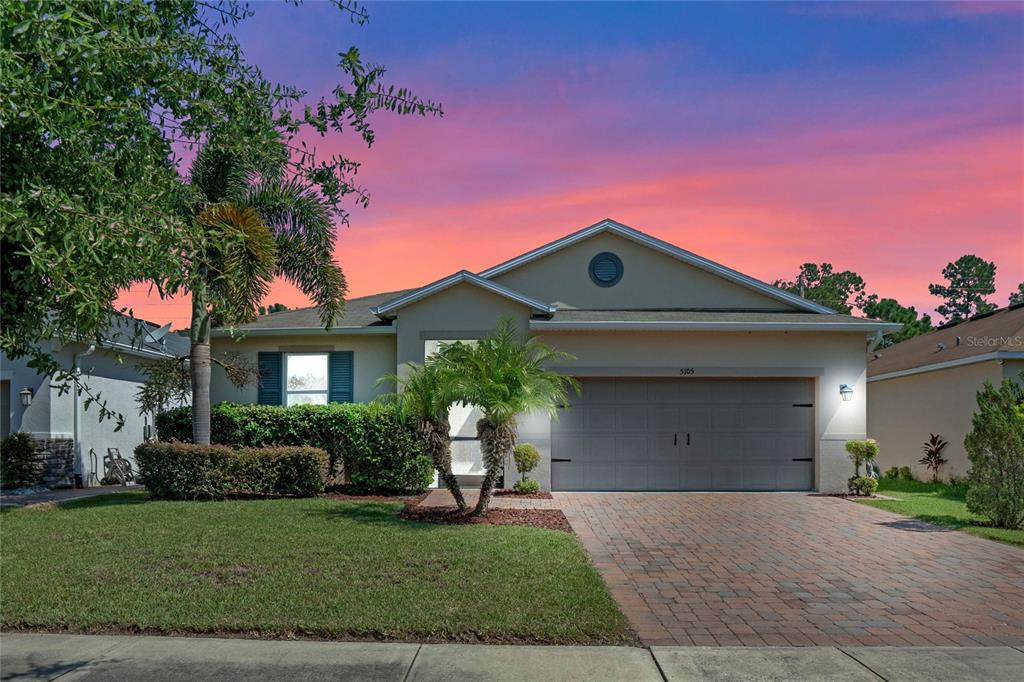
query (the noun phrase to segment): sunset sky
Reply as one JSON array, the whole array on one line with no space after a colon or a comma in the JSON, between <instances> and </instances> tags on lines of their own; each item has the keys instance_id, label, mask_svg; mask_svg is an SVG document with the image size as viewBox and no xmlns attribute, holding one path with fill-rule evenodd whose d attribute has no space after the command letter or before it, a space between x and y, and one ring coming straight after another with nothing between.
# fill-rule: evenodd
<instances>
[{"instance_id":1,"label":"sunset sky","mask_svg":"<svg viewBox=\"0 0 1024 682\"><path fill-rule=\"evenodd\" d=\"M424 284L463 268L477 271L608 216L763 280L794 276L802 261L826 261L864 275L869 291L930 312L939 301L926 292L947 262L969 252L998 263L996 303L1003 305L1024 274L1024 4L589 4L369 3L370 23L359 28L326 2L295 7L255 2L256 15L237 28L248 57L272 79L300 86L316 97L338 82L337 53L357 44L367 60L388 65L390 79L444 105L444 118L377 117L377 143L368 151L350 134L322 139L320 149L341 151L365 163L358 178L372 193L369 209L352 208L351 227L340 229L336 255L348 278L352 297ZM140 288L121 297L141 318L187 326L187 300L164 301ZM294 288L278 282L266 301L295 306L309 304Z\"/></svg>"}]
</instances>

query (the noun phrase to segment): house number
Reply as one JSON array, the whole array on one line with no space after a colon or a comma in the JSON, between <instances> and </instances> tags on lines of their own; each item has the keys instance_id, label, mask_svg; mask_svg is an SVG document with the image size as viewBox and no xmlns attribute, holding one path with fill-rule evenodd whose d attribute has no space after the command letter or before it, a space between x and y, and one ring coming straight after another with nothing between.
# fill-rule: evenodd
<instances>
[{"instance_id":1,"label":"house number","mask_svg":"<svg viewBox=\"0 0 1024 682\"><path fill-rule=\"evenodd\" d=\"M684 367L679 370L679 375L691 375L695 374L695 368L691 367Z\"/></svg>"}]
</instances>

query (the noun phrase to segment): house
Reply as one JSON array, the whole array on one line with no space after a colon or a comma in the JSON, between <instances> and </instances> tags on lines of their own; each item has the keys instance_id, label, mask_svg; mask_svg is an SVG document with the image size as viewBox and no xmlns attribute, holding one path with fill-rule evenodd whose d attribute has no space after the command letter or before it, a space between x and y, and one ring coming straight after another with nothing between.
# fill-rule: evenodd
<instances>
[{"instance_id":1,"label":"house","mask_svg":"<svg viewBox=\"0 0 1024 682\"><path fill-rule=\"evenodd\" d=\"M520 440L534 443L543 455L535 476L543 486L556 490L842 490L853 470L844 451L845 440L866 436L866 349L868 341L900 326L840 314L612 220L605 220L477 273L461 271L421 287L349 300L344 318L325 332L314 308L274 313L240 328L237 341L225 330L215 330L214 353L238 352L260 366L260 385L236 389L220 370L214 369L212 400L278 404L371 401L386 389L377 378L422 361L442 341L480 339L504 316L513 319L523 334L533 334L574 357L554 369L580 378L582 389L555 421L539 414L520 417ZM473 412L459 409L453 416L456 473L480 472Z\"/></svg>"},{"instance_id":2,"label":"house","mask_svg":"<svg viewBox=\"0 0 1024 682\"><path fill-rule=\"evenodd\" d=\"M950 442L942 454L948 460L939 473L944 477L966 475L970 467L963 441L971 428L971 419L977 408L976 395L986 380L997 386L1006 376L1017 379L1024 368L1024 305L1017 305L972 317L962 322L945 325L933 331L881 350L868 363L868 431L880 444L879 464L884 470L893 466L908 466L922 479L931 475L918 461L922 456L922 445L933 433Z\"/></svg>"},{"instance_id":3,"label":"house","mask_svg":"<svg viewBox=\"0 0 1024 682\"><path fill-rule=\"evenodd\" d=\"M49 487L86 486L98 485L104 474L103 458L109 448L118 448L121 455L131 460L135 447L145 439L148 425L152 424L151 415L140 413L135 397L145 378L141 366L158 358L188 356L189 340L153 323L119 315L104 333L102 343L93 345L74 342L65 344L48 343L48 349L62 367L78 369L81 385L89 391L80 393L69 387L63 391L51 377L39 374L22 359L12 360L0 353L0 431L3 437L18 431L28 432L36 442L37 452L43 464L43 483ZM85 407L89 395L99 395L111 410L125 417L124 427L119 431L114 419L100 420L98 406Z\"/></svg>"}]
</instances>

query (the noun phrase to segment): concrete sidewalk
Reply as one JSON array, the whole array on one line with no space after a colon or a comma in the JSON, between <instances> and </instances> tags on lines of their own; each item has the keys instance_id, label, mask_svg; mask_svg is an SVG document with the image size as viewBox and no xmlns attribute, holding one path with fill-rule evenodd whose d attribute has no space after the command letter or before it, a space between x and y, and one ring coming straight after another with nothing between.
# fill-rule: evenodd
<instances>
[{"instance_id":1,"label":"concrete sidewalk","mask_svg":"<svg viewBox=\"0 0 1024 682\"><path fill-rule=\"evenodd\" d=\"M243 679L247 682L286 679L296 681L335 680L430 681L465 680L521 681L564 680L653 682L829 680L907 682L920 681L995 682L1020 680L1024 664L1024 652L1010 647L846 648L824 647L786 648L760 647L567 647L392 643L362 643L128 636L13 634L0 634L0 677L4 680L143 680L166 681Z\"/></svg>"}]
</instances>

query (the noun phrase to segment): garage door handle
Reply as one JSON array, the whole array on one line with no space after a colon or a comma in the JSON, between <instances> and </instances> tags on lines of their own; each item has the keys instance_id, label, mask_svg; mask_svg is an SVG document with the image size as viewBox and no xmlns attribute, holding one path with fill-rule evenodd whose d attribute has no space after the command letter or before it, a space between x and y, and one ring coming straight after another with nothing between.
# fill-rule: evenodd
<instances>
[{"instance_id":1,"label":"garage door handle","mask_svg":"<svg viewBox=\"0 0 1024 682\"><path fill-rule=\"evenodd\" d=\"M688 447L690 444L690 433L687 433L687 437L686 444Z\"/></svg>"},{"instance_id":2,"label":"garage door handle","mask_svg":"<svg viewBox=\"0 0 1024 682\"><path fill-rule=\"evenodd\" d=\"M813 458L809 457L805 458L792 458L791 462L792 461L797 462L809 462L813 461Z\"/></svg>"},{"instance_id":3,"label":"garage door handle","mask_svg":"<svg viewBox=\"0 0 1024 682\"><path fill-rule=\"evenodd\" d=\"M573 460L570 458L551 458L550 461L554 463L555 462L570 462Z\"/></svg>"},{"instance_id":4,"label":"garage door handle","mask_svg":"<svg viewBox=\"0 0 1024 682\"><path fill-rule=\"evenodd\" d=\"M676 446L678 445L678 434L674 434L674 436L673 445Z\"/></svg>"}]
</instances>

